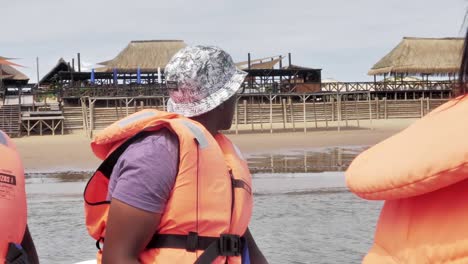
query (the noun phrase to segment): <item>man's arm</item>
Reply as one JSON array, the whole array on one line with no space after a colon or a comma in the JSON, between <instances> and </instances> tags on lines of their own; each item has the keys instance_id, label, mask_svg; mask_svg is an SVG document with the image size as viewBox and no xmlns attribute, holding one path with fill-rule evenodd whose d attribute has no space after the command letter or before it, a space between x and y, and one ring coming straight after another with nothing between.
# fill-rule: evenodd
<instances>
[{"instance_id":1,"label":"man's arm","mask_svg":"<svg viewBox=\"0 0 468 264\"><path fill-rule=\"evenodd\" d=\"M105 264L117 264L124 263L126 264L139 263L138 258L155 233L160 222L161 214L153 213L136 208L126 204L114 198L111 203L109 213L102 263Z\"/></svg>"},{"instance_id":2,"label":"man's arm","mask_svg":"<svg viewBox=\"0 0 468 264\"><path fill-rule=\"evenodd\" d=\"M250 263L255 264L268 264L267 260L266 259L258 247L253 238L252 234L251 234L249 229L248 228L244 235L245 238L248 244L249 253L250 257Z\"/></svg>"},{"instance_id":3,"label":"man's arm","mask_svg":"<svg viewBox=\"0 0 468 264\"><path fill-rule=\"evenodd\" d=\"M138 263L138 258L152 237L156 232L176 178L178 167L178 150L179 144L176 136L168 130L161 130L129 146L119 159L110 177L109 194L110 205L103 254L103 263Z\"/></svg>"},{"instance_id":4,"label":"man's arm","mask_svg":"<svg viewBox=\"0 0 468 264\"><path fill-rule=\"evenodd\" d=\"M31 264L39 264L39 261L35 246L32 239L28 226L26 226L25 235L24 233L23 239L21 243L21 245L27 254L28 255L28 259Z\"/></svg>"}]
</instances>

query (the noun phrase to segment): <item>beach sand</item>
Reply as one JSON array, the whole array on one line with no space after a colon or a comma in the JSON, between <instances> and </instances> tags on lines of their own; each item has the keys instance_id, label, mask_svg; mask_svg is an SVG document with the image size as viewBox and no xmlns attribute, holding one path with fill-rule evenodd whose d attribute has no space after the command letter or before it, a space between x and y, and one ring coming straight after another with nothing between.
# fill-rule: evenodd
<instances>
[{"instance_id":1,"label":"beach sand","mask_svg":"<svg viewBox=\"0 0 468 264\"><path fill-rule=\"evenodd\" d=\"M344 146L366 146L373 145L391 136L407 127L418 119L391 119L387 120L373 120L372 124L368 121L361 121L360 128L342 128L340 132L335 128L327 130L323 129L309 129L306 134L299 127L296 132L260 133L243 133L239 134L229 133L228 137L236 144L245 155L260 153L280 152L289 150L306 149L321 147ZM50 136L33 136L14 139L21 156L27 172L79 171L88 171L96 169L100 162L92 153L90 147L90 139L86 137L84 133Z\"/></svg>"}]
</instances>

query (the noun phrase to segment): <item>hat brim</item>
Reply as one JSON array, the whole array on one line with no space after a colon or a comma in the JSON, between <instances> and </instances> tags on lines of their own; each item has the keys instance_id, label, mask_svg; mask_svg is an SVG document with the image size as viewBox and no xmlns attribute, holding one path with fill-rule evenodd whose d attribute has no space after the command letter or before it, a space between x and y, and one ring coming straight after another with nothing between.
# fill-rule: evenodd
<instances>
[{"instance_id":1,"label":"hat brim","mask_svg":"<svg viewBox=\"0 0 468 264\"><path fill-rule=\"evenodd\" d=\"M188 117L198 116L208 112L214 109L221 104L226 101L239 91L244 80L248 73L240 70L236 68L236 71L230 79L224 86L215 92L206 97L201 100L196 102L186 103L176 103L171 99L168 100L167 105L167 111L176 113Z\"/></svg>"}]
</instances>

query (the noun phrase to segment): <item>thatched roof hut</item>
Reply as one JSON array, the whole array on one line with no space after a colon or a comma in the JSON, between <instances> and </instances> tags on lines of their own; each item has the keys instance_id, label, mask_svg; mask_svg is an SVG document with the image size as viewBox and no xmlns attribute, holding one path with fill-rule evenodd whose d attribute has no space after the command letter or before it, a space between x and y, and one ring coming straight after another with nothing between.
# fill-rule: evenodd
<instances>
[{"instance_id":1,"label":"thatched roof hut","mask_svg":"<svg viewBox=\"0 0 468 264\"><path fill-rule=\"evenodd\" d=\"M69 72L74 72L74 70L70 65L70 64L66 62L63 58L60 58L55 66L46 74L43 77L39 82L39 85L50 85L53 81L53 80L60 71Z\"/></svg>"},{"instance_id":2,"label":"thatched roof hut","mask_svg":"<svg viewBox=\"0 0 468 264\"><path fill-rule=\"evenodd\" d=\"M97 69L97 71L111 72L115 68L120 72L124 71L135 72L139 66L142 71L154 71L159 68L164 69L166 65L175 53L187 45L181 40L145 40L143 41L131 41L124 50L121 51L114 59L99 63L98 64L106 66L105 67Z\"/></svg>"},{"instance_id":3,"label":"thatched roof hut","mask_svg":"<svg viewBox=\"0 0 468 264\"><path fill-rule=\"evenodd\" d=\"M370 75L383 75L387 74L396 75L453 75L457 73L460 67L463 46L464 42L464 38L424 38L404 37L402 41L389 53L374 65L368 73Z\"/></svg>"},{"instance_id":4,"label":"thatched roof hut","mask_svg":"<svg viewBox=\"0 0 468 264\"><path fill-rule=\"evenodd\" d=\"M29 77L28 77L20 71L9 65L4 64L0 64L0 77L4 84L13 83L26 83L29 81Z\"/></svg>"}]
</instances>

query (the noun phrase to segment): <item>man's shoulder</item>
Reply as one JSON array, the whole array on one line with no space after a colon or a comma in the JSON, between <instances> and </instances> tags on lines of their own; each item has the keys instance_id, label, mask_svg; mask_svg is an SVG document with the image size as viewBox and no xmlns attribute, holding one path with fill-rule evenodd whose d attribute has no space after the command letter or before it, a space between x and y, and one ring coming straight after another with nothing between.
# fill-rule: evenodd
<instances>
[{"instance_id":1,"label":"man's shoulder","mask_svg":"<svg viewBox=\"0 0 468 264\"><path fill-rule=\"evenodd\" d=\"M175 150L173 149L178 149L179 144L177 135L173 133L173 132L166 128L163 128L156 131L146 133L130 145L127 149L123 154L123 155L131 153L131 154L138 153L142 154L155 153L160 153L162 147L170 151Z\"/></svg>"}]
</instances>

